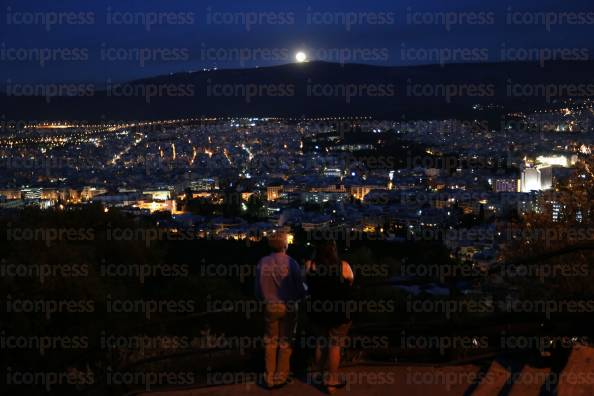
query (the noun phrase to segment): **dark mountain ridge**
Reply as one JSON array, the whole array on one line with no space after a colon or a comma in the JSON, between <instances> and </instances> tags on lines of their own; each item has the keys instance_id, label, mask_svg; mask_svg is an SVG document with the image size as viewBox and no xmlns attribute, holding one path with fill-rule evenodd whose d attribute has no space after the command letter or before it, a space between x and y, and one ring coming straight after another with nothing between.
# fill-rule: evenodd
<instances>
[{"instance_id":1,"label":"dark mountain ridge","mask_svg":"<svg viewBox=\"0 0 594 396\"><path fill-rule=\"evenodd\" d=\"M492 105L506 112L547 107L559 100L568 97L581 98L594 97L594 61L551 61L541 65L527 62L458 64L393 67L315 62L248 69L225 69L172 74L142 79L120 84L108 84L107 88L81 84L74 87L59 84L32 87L37 96L24 96L9 86L0 97L0 108L6 120L129 120L162 119L209 116L274 116L278 117L365 116L394 119L437 118L451 117L470 118L478 116L472 105Z\"/></svg>"}]
</instances>

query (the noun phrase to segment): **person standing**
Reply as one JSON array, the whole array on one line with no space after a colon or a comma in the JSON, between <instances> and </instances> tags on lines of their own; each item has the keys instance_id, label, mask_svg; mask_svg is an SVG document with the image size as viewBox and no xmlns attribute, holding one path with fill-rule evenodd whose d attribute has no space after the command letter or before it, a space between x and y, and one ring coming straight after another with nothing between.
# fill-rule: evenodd
<instances>
[{"instance_id":1,"label":"person standing","mask_svg":"<svg viewBox=\"0 0 594 396\"><path fill-rule=\"evenodd\" d=\"M297 321L297 302L304 298L306 293L301 270L297 262L286 254L288 247L288 235L284 233L275 233L267 240L272 253L259 261L256 272L256 295L264 302L265 333L264 337L265 355L265 374L264 383L269 388L278 388L287 384L290 372L290 360L292 352L292 343Z\"/></svg>"},{"instance_id":2,"label":"person standing","mask_svg":"<svg viewBox=\"0 0 594 396\"><path fill-rule=\"evenodd\" d=\"M352 322L346 308L352 297L352 288L354 281L354 274L348 262L339 259L335 241L322 241L317 245L314 259L306 263L308 289L311 296L309 316L316 330L316 340L315 363L322 375L317 382L321 382L327 393L332 394L338 389L343 387L347 384L339 378L338 371L340 364L341 350L347 338Z\"/></svg>"}]
</instances>

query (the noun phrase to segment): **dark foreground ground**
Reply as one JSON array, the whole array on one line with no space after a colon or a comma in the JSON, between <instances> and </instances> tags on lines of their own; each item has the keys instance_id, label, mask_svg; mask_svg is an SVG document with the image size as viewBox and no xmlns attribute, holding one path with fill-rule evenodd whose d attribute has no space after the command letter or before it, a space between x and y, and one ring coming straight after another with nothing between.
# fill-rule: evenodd
<instances>
[{"instance_id":1,"label":"dark foreground ground","mask_svg":"<svg viewBox=\"0 0 594 396\"><path fill-rule=\"evenodd\" d=\"M450 366L411 365L379 366L368 366L364 365L341 369L348 381L348 387L336 393L351 396L365 395L378 396L388 395L435 396L445 395L476 396L534 396L547 395L570 396L587 396L594 395L594 347L574 347L565 366L560 371L549 367L515 366L509 362L494 360L483 367L473 364ZM139 395L151 396L252 395L315 396L323 394L321 390L308 383L307 378L298 378L281 390L269 391L254 383L245 383L213 386L196 389L187 389L140 393Z\"/></svg>"}]
</instances>

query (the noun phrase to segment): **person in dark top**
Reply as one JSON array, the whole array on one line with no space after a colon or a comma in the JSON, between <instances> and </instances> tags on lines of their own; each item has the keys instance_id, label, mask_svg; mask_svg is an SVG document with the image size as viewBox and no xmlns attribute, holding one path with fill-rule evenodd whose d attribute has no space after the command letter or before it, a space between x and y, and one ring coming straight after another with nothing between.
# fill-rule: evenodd
<instances>
[{"instance_id":1,"label":"person in dark top","mask_svg":"<svg viewBox=\"0 0 594 396\"><path fill-rule=\"evenodd\" d=\"M333 393L339 388L343 387L347 384L339 379L338 372L340 361L341 348L346 340L352 322L346 308L351 298L354 275L349 263L339 259L335 241L323 241L317 245L314 259L306 263L306 281L311 298L310 305L310 319L317 332L315 362L322 375L323 385L328 393ZM328 367L326 372L326 363Z\"/></svg>"}]
</instances>

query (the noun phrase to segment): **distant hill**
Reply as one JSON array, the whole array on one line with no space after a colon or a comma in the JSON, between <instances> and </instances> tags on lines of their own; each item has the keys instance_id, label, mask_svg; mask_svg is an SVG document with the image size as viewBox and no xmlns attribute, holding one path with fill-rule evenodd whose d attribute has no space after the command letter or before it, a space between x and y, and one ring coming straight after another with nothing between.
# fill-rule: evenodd
<instances>
[{"instance_id":1,"label":"distant hill","mask_svg":"<svg viewBox=\"0 0 594 396\"><path fill-rule=\"evenodd\" d=\"M474 104L497 104L507 111L539 108L561 97L575 97L594 96L594 61L550 61L543 67L535 63L496 63L436 65L401 67L386 67L356 64L313 62L252 69L215 70L173 74L129 82L113 90L92 91L56 97L0 95L1 114L8 120L57 120L61 119L102 120L158 119L209 116L372 116L396 119L407 118L477 117L477 112L471 109ZM149 100L144 95L148 92Z\"/></svg>"}]
</instances>

